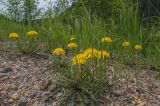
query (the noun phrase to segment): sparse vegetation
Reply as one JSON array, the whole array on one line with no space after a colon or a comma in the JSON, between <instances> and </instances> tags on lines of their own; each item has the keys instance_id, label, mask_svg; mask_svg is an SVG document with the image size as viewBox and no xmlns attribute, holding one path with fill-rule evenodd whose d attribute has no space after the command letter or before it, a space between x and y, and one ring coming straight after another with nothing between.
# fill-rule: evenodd
<instances>
[{"instance_id":1,"label":"sparse vegetation","mask_svg":"<svg viewBox=\"0 0 160 106\"><path fill-rule=\"evenodd\" d=\"M52 7L49 7L45 14L39 16L40 10L37 9L35 0L33 2L24 0L24 4L26 7L23 12L23 6L16 11L13 11L13 5L22 5L22 3L17 0L16 3L11 1L9 2L9 11L14 14L9 17L1 15L0 18L0 38L1 42L6 42L10 44L8 48L12 48L11 52L16 56L16 53L40 58L39 57L41 53L45 53L51 58L46 58L53 63L49 67L50 71L53 75L49 79L47 86L54 85L47 94L43 95L42 98L46 103L50 103L54 101L56 105L78 106L98 106L102 104L100 100L104 94L112 98L116 95L114 89L121 82L125 83L124 93L128 94L128 90L131 85L134 87L142 87L143 70L150 70L160 72L160 35L159 26L160 21L159 16L144 18L141 17L139 2L131 0L76 0L66 1L57 0L56 5ZM141 99L132 95L139 106L143 106L147 103L142 104ZM0 45L0 50L3 50L4 45ZM133 103L128 103L122 105L128 105ZM20 18L21 13L24 18ZM133 82L136 85L132 85Z\"/></svg>"}]
</instances>

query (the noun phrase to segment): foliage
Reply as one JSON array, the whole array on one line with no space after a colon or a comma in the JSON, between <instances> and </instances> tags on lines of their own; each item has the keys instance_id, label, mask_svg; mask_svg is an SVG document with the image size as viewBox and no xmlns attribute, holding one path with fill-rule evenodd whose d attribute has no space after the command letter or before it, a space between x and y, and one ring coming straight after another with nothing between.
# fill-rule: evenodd
<instances>
[{"instance_id":1,"label":"foliage","mask_svg":"<svg viewBox=\"0 0 160 106\"><path fill-rule=\"evenodd\" d=\"M57 74L53 78L56 85L48 96L45 100L49 100L52 96L56 96L58 105L62 105L66 104L71 105L97 105L97 99L101 94L107 90L111 93L110 87L114 85L117 80L116 77L119 73L124 73L128 79L128 75L126 67L133 66L135 70L133 73L138 82L139 73L142 65L146 64L145 67L153 67L160 70L160 49L159 40L160 38L159 25L160 19L157 17L156 25L150 23L150 26L144 25L143 21L144 20L140 21L140 17L139 6L138 2L132 2L129 0L82 0L72 1L73 3L70 7L68 4L67 0L63 2L59 1L55 7L56 9L51 9L40 19L34 21L33 27L25 25L23 21L21 22L15 22L11 20L2 18L2 23L0 23L0 28L2 28L0 34L7 35L12 32L17 32L21 37L15 36L10 36L11 42L15 43L17 47L21 52L25 54L36 53L39 43L45 45L45 50L52 53L51 61L53 61L54 69L57 70ZM34 3L28 4L25 5L29 7L26 10L26 20L32 20L36 18L31 16L34 11ZM29 36L25 34L29 29L34 29L39 33L38 36L33 36ZM120 64L124 66L124 70L118 70ZM110 73L111 67L117 71ZM112 85L109 84L110 80L111 77ZM148 61L144 61L145 58ZM33 32L29 33L32 35Z\"/></svg>"},{"instance_id":2,"label":"foliage","mask_svg":"<svg viewBox=\"0 0 160 106\"><path fill-rule=\"evenodd\" d=\"M5 1L6 6L7 10L7 16L16 21L22 21L22 19L25 23L26 24L30 22L28 21L32 21L35 20L40 13L40 9L38 9L38 2L35 0L7 0L9 1Z\"/></svg>"},{"instance_id":3,"label":"foliage","mask_svg":"<svg viewBox=\"0 0 160 106\"><path fill-rule=\"evenodd\" d=\"M13 49L15 44L16 46L15 50L16 49L18 49L21 53L26 54L35 54L36 53L38 49L38 44L39 46L38 41L38 40L36 36L38 36L38 34L35 35L34 33L34 35L29 33L28 35L28 32L26 36L19 36L19 35L15 33L11 33L9 36L12 43L12 47ZM11 36L13 35L18 35L16 36Z\"/></svg>"}]
</instances>

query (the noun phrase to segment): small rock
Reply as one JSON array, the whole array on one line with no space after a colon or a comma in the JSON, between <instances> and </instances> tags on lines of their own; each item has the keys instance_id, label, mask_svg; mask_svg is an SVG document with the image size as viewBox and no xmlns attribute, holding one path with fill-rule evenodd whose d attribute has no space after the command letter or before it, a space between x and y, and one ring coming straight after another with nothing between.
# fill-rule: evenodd
<instances>
[{"instance_id":1,"label":"small rock","mask_svg":"<svg viewBox=\"0 0 160 106\"><path fill-rule=\"evenodd\" d=\"M33 98L38 97L42 97L40 96L44 93L41 91L37 91L35 92L29 97Z\"/></svg>"},{"instance_id":2,"label":"small rock","mask_svg":"<svg viewBox=\"0 0 160 106\"><path fill-rule=\"evenodd\" d=\"M34 106L45 106L47 104L40 102L36 101L33 105Z\"/></svg>"},{"instance_id":3,"label":"small rock","mask_svg":"<svg viewBox=\"0 0 160 106\"><path fill-rule=\"evenodd\" d=\"M29 79L25 76L19 76L15 78L15 79L19 81L24 81L25 82Z\"/></svg>"},{"instance_id":4,"label":"small rock","mask_svg":"<svg viewBox=\"0 0 160 106\"><path fill-rule=\"evenodd\" d=\"M0 92L5 90L6 89L5 86L1 85L0 86Z\"/></svg>"},{"instance_id":5,"label":"small rock","mask_svg":"<svg viewBox=\"0 0 160 106\"><path fill-rule=\"evenodd\" d=\"M132 103L134 101L134 97L128 95L126 96L126 100L128 103Z\"/></svg>"},{"instance_id":6,"label":"small rock","mask_svg":"<svg viewBox=\"0 0 160 106\"><path fill-rule=\"evenodd\" d=\"M145 93L143 89L141 88L137 88L136 91L137 92L140 94L144 94Z\"/></svg>"},{"instance_id":7,"label":"small rock","mask_svg":"<svg viewBox=\"0 0 160 106\"><path fill-rule=\"evenodd\" d=\"M18 106L27 106L27 98L25 97L21 97L19 101Z\"/></svg>"},{"instance_id":8,"label":"small rock","mask_svg":"<svg viewBox=\"0 0 160 106\"><path fill-rule=\"evenodd\" d=\"M45 91L42 95L48 95L50 92L49 91Z\"/></svg>"},{"instance_id":9,"label":"small rock","mask_svg":"<svg viewBox=\"0 0 160 106\"><path fill-rule=\"evenodd\" d=\"M39 89L41 90L45 90L47 88L48 84L47 85L46 81L42 81L38 86Z\"/></svg>"},{"instance_id":10,"label":"small rock","mask_svg":"<svg viewBox=\"0 0 160 106\"><path fill-rule=\"evenodd\" d=\"M123 92L121 91L114 91L114 95L117 97L120 97L121 96Z\"/></svg>"},{"instance_id":11,"label":"small rock","mask_svg":"<svg viewBox=\"0 0 160 106\"><path fill-rule=\"evenodd\" d=\"M13 71L13 69L9 67L7 68L0 68L0 73L8 73Z\"/></svg>"},{"instance_id":12,"label":"small rock","mask_svg":"<svg viewBox=\"0 0 160 106\"><path fill-rule=\"evenodd\" d=\"M48 90L51 91L56 87L56 84L50 84L52 85L48 86Z\"/></svg>"},{"instance_id":13,"label":"small rock","mask_svg":"<svg viewBox=\"0 0 160 106\"><path fill-rule=\"evenodd\" d=\"M7 93L8 92L4 90L0 92L0 95L6 95Z\"/></svg>"},{"instance_id":14,"label":"small rock","mask_svg":"<svg viewBox=\"0 0 160 106\"><path fill-rule=\"evenodd\" d=\"M14 100L18 99L18 95L16 94L14 94L9 98Z\"/></svg>"},{"instance_id":15,"label":"small rock","mask_svg":"<svg viewBox=\"0 0 160 106\"><path fill-rule=\"evenodd\" d=\"M4 104L7 104L8 103L8 99L7 95L3 95L2 94L1 99Z\"/></svg>"},{"instance_id":16,"label":"small rock","mask_svg":"<svg viewBox=\"0 0 160 106\"><path fill-rule=\"evenodd\" d=\"M10 100L7 102L12 103L15 101L13 99L8 99Z\"/></svg>"}]
</instances>

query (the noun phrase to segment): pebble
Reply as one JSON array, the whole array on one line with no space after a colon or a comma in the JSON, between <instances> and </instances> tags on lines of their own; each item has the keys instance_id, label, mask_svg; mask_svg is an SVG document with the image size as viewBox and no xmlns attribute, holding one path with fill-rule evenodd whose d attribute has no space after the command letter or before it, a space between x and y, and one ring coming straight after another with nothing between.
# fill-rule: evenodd
<instances>
[{"instance_id":1,"label":"pebble","mask_svg":"<svg viewBox=\"0 0 160 106\"><path fill-rule=\"evenodd\" d=\"M0 73L8 73L13 71L13 69L9 67L7 68L0 68Z\"/></svg>"},{"instance_id":2,"label":"pebble","mask_svg":"<svg viewBox=\"0 0 160 106\"><path fill-rule=\"evenodd\" d=\"M56 84L50 84L52 85L48 86L48 91L52 91L56 86Z\"/></svg>"},{"instance_id":3,"label":"pebble","mask_svg":"<svg viewBox=\"0 0 160 106\"><path fill-rule=\"evenodd\" d=\"M19 76L15 78L17 81L22 81L26 82L28 79L26 76Z\"/></svg>"},{"instance_id":4,"label":"pebble","mask_svg":"<svg viewBox=\"0 0 160 106\"><path fill-rule=\"evenodd\" d=\"M34 106L46 106L46 104L45 103L36 101L33 105Z\"/></svg>"},{"instance_id":5,"label":"pebble","mask_svg":"<svg viewBox=\"0 0 160 106\"><path fill-rule=\"evenodd\" d=\"M5 90L7 88L5 86L1 85L0 86L0 92Z\"/></svg>"},{"instance_id":6,"label":"pebble","mask_svg":"<svg viewBox=\"0 0 160 106\"><path fill-rule=\"evenodd\" d=\"M7 102L12 103L15 101L13 99L8 99L10 100Z\"/></svg>"},{"instance_id":7,"label":"pebble","mask_svg":"<svg viewBox=\"0 0 160 106\"><path fill-rule=\"evenodd\" d=\"M18 106L27 106L27 98L25 97L21 97L18 103Z\"/></svg>"},{"instance_id":8,"label":"pebble","mask_svg":"<svg viewBox=\"0 0 160 106\"><path fill-rule=\"evenodd\" d=\"M14 94L9 98L14 100L18 99L18 95L16 94Z\"/></svg>"},{"instance_id":9,"label":"pebble","mask_svg":"<svg viewBox=\"0 0 160 106\"><path fill-rule=\"evenodd\" d=\"M41 81L41 82L38 86L38 88L41 90L43 90L47 87L48 83L47 85L46 81Z\"/></svg>"},{"instance_id":10,"label":"pebble","mask_svg":"<svg viewBox=\"0 0 160 106\"><path fill-rule=\"evenodd\" d=\"M35 91L30 97L32 98L39 97L44 93L41 91Z\"/></svg>"}]
</instances>

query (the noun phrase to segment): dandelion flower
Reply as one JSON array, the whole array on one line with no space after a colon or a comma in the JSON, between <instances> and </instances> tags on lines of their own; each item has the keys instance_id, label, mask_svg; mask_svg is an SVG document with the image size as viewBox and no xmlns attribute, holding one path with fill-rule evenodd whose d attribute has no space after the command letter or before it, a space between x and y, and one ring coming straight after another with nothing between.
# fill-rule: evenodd
<instances>
[{"instance_id":1,"label":"dandelion flower","mask_svg":"<svg viewBox=\"0 0 160 106\"><path fill-rule=\"evenodd\" d=\"M83 52L85 53L87 58L97 57L98 51L97 49L92 48L89 48Z\"/></svg>"},{"instance_id":2,"label":"dandelion flower","mask_svg":"<svg viewBox=\"0 0 160 106\"><path fill-rule=\"evenodd\" d=\"M67 46L67 47L72 48L76 48L77 46L77 44L75 43L69 43Z\"/></svg>"},{"instance_id":3,"label":"dandelion flower","mask_svg":"<svg viewBox=\"0 0 160 106\"><path fill-rule=\"evenodd\" d=\"M141 50L142 49L142 45L138 44L136 44L135 47L136 50Z\"/></svg>"},{"instance_id":4,"label":"dandelion flower","mask_svg":"<svg viewBox=\"0 0 160 106\"><path fill-rule=\"evenodd\" d=\"M71 41L75 40L75 37L71 37L70 39Z\"/></svg>"},{"instance_id":5,"label":"dandelion flower","mask_svg":"<svg viewBox=\"0 0 160 106\"><path fill-rule=\"evenodd\" d=\"M98 55L97 58L100 59L109 58L110 56L110 55L107 51L101 50L103 51L98 51Z\"/></svg>"},{"instance_id":6,"label":"dandelion flower","mask_svg":"<svg viewBox=\"0 0 160 106\"><path fill-rule=\"evenodd\" d=\"M124 41L122 45L124 46L122 47L128 47L130 43L128 41Z\"/></svg>"},{"instance_id":7,"label":"dandelion flower","mask_svg":"<svg viewBox=\"0 0 160 106\"><path fill-rule=\"evenodd\" d=\"M73 65L78 64L82 64L86 63L86 54L82 53L81 53L79 54L78 54L72 58L72 64L75 64Z\"/></svg>"},{"instance_id":8,"label":"dandelion flower","mask_svg":"<svg viewBox=\"0 0 160 106\"><path fill-rule=\"evenodd\" d=\"M27 32L27 35L30 36L37 36L38 34L38 32L34 31L31 31Z\"/></svg>"},{"instance_id":9,"label":"dandelion flower","mask_svg":"<svg viewBox=\"0 0 160 106\"><path fill-rule=\"evenodd\" d=\"M58 48L54 49L52 53L59 56L60 55L65 55L65 50L62 48Z\"/></svg>"},{"instance_id":10,"label":"dandelion flower","mask_svg":"<svg viewBox=\"0 0 160 106\"><path fill-rule=\"evenodd\" d=\"M110 37L105 37L101 39L101 42L105 43L109 43L113 41L112 40Z\"/></svg>"},{"instance_id":11,"label":"dandelion flower","mask_svg":"<svg viewBox=\"0 0 160 106\"><path fill-rule=\"evenodd\" d=\"M16 33L11 33L9 36L9 38L19 38L19 35Z\"/></svg>"}]
</instances>

